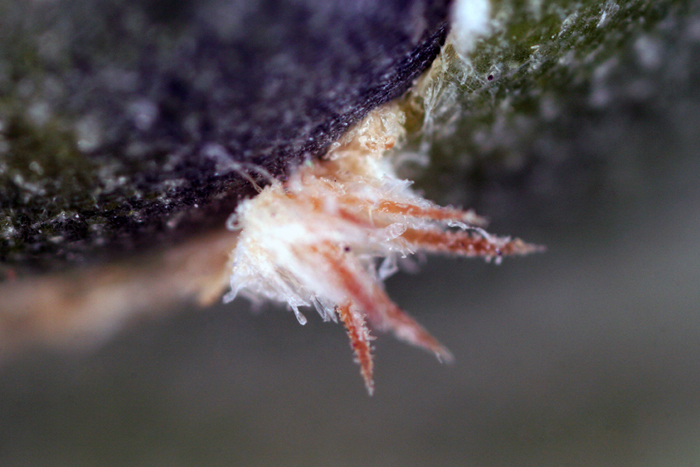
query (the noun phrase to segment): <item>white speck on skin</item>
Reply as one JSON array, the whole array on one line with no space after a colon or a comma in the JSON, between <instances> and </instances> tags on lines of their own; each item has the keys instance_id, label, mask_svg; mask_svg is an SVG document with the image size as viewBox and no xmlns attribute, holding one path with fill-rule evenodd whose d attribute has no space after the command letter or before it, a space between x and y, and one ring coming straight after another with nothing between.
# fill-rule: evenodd
<instances>
[{"instance_id":1,"label":"white speck on skin","mask_svg":"<svg viewBox=\"0 0 700 467\"><path fill-rule=\"evenodd\" d=\"M94 115L88 115L77 122L75 129L78 149L83 152L89 152L98 148L102 143L102 127L98 118Z\"/></svg>"},{"instance_id":2,"label":"white speck on skin","mask_svg":"<svg viewBox=\"0 0 700 467\"><path fill-rule=\"evenodd\" d=\"M159 112L157 106L151 101L146 99L142 99L130 103L128 107L128 112L133 120L136 128L142 131L145 131L151 128L153 124L158 117Z\"/></svg>"},{"instance_id":3,"label":"white speck on skin","mask_svg":"<svg viewBox=\"0 0 700 467\"><path fill-rule=\"evenodd\" d=\"M601 16L599 21L596 26L597 28L601 28L607 25L610 19L620 8L618 4L612 1L608 0L603 7L601 12Z\"/></svg>"},{"instance_id":4,"label":"white speck on skin","mask_svg":"<svg viewBox=\"0 0 700 467\"><path fill-rule=\"evenodd\" d=\"M29 169L40 176L43 175L44 171L41 165L36 161L32 161L29 165Z\"/></svg>"},{"instance_id":5,"label":"white speck on skin","mask_svg":"<svg viewBox=\"0 0 700 467\"><path fill-rule=\"evenodd\" d=\"M561 25L560 31L558 35L560 37L567 32L576 21L578 18L578 12L574 12L565 18Z\"/></svg>"},{"instance_id":6,"label":"white speck on skin","mask_svg":"<svg viewBox=\"0 0 700 467\"><path fill-rule=\"evenodd\" d=\"M32 104L28 107L26 115L29 121L36 126L40 127L45 125L51 117L51 110L48 102L44 101L40 101Z\"/></svg>"},{"instance_id":7,"label":"white speck on skin","mask_svg":"<svg viewBox=\"0 0 700 467\"><path fill-rule=\"evenodd\" d=\"M638 61L642 67L650 71L657 70L662 63L663 51L661 43L657 40L647 35L642 35L634 42L634 48Z\"/></svg>"},{"instance_id":8,"label":"white speck on skin","mask_svg":"<svg viewBox=\"0 0 700 467\"><path fill-rule=\"evenodd\" d=\"M202 155L214 161L216 165L216 170L215 175L224 175L236 171L238 166L233 158L223 146L215 143L209 143L204 146L201 151Z\"/></svg>"}]
</instances>

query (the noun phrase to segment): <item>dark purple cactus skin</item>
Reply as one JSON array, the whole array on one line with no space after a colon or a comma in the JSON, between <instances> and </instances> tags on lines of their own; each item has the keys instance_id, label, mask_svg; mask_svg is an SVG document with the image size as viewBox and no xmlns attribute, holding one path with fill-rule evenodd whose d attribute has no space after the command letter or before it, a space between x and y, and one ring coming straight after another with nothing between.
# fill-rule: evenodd
<instances>
[{"instance_id":1,"label":"dark purple cactus skin","mask_svg":"<svg viewBox=\"0 0 700 467\"><path fill-rule=\"evenodd\" d=\"M307 158L317 158L348 128L375 107L403 93L436 56L446 34L449 1L405 0L364 1L340 0L61 0L49 3L3 2L0 35L0 61L10 72L8 81L0 81L0 115L10 150L0 156L7 169L0 177L0 210L11 235L0 238L0 263L43 270L95 261L181 239L221 224L240 199L254 192L238 169L255 165L278 179ZM24 100L41 104L50 110L44 120L22 109ZM29 97L18 97L28 85L33 90ZM254 170L251 174L263 185L266 179ZM47 92L45 82L54 83Z\"/></svg>"}]
</instances>

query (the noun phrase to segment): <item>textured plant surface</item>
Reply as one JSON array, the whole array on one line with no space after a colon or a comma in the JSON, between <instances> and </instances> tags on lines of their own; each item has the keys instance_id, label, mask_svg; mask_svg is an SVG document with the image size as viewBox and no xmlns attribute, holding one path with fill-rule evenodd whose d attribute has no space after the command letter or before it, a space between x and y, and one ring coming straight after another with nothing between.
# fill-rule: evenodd
<instances>
[{"instance_id":1,"label":"textured plant surface","mask_svg":"<svg viewBox=\"0 0 700 467\"><path fill-rule=\"evenodd\" d=\"M674 28L674 18L689 16L692 6L685 0L631 0L627 1L593 0L520 1L504 0L491 2L489 32L474 42L473 51L465 56L466 62L456 59L457 51L448 46L434 65L427 80L407 96L402 107L407 112L408 148L421 157L419 169L408 172L433 200L477 206L493 217L528 222L528 215L556 224L569 217L571 209L583 197L597 197L603 190L630 191L630 177L614 168L603 175L602 171L613 167L603 141L608 135L593 135L590 122L607 114L621 113L692 86L686 49L663 38ZM683 41L692 41L692 33L676 34ZM548 202L549 210L538 209L536 203ZM659 80L667 80L673 87L656 85ZM610 123L611 135L620 121ZM625 163L635 164L630 153ZM638 170L626 166L620 170Z\"/></svg>"},{"instance_id":2,"label":"textured plant surface","mask_svg":"<svg viewBox=\"0 0 700 467\"><path fill-rule=\"evenodd\" d=\"M10 264L18 275L98 263L165 244L176 244L202 231L219 227L241 198L254 194L243 177L227 169L227 161L253 163L279 178L307 158L317 158L351 126L365 117L370 110L404 93L438 53L447 29L448 0L409 0L360 4L341 0L201 0L157 1L132 0L26 1L0 0L0 262Z\"/></svg>"}]
</instances>

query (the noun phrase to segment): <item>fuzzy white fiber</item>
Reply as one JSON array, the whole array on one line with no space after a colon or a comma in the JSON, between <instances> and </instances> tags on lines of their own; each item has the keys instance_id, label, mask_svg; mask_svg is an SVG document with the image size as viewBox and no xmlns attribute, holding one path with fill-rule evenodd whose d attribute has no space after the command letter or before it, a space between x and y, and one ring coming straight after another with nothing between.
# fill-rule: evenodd
<instances>
[{"instance_id":1,"label":"fuzzy white fiber","mask_svg":"<svg viewBox=\"0 0 700 467\"><path fill-rule=\"evenodd\" d=\"M456 0L453 5L452 10L452 24L451 41L456 50L462 57L466 57L474 48L479 38L488 34L491 28L490 23L490 19L491 9L489 0Z\"/></svg>"}]
</instances>

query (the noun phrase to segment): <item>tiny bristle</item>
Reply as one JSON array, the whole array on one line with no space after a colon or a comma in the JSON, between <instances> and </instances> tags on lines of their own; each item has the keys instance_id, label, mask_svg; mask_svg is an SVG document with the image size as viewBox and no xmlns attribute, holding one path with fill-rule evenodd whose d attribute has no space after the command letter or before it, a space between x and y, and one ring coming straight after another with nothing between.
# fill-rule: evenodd
<instances>
[{"instance_id":1,"label":"tiny bristle","mask_svg":"<svg viewBox=\"0 0 700 467\"><path fill-rule=\"evenodd\" d=\"M370 343L372 338L366 325L365 320L360 312L352 308L352 302L345 302L336 308L338 315L346 328L355 357L356 362L360 365L361 374L365 383L366 389L371 397L374 391L372 348Z\"/></svg>"},{"instance_id":2,"label":"tiny bristle","mask_svg":"<svg viewBox=\"0 0 700 467\"><path fill-rule=\"evenodd\" d=\"M463 231L426 230L408 229L401 235L409 244L426 251L438 253L447 253L470 257L497 257L509 255L525 255L544 251L545 247L524 242L518 238L514 239L491 236L483 236L478 233Z\"/></svg>"}]
</instances>

